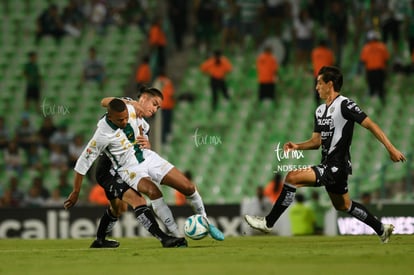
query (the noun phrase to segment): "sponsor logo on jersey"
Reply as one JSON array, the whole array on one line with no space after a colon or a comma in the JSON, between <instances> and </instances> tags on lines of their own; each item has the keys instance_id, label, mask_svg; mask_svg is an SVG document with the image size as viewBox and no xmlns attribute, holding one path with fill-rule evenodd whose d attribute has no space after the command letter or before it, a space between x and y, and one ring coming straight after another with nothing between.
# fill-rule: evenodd
<instances>
[{"instance_id":1,"label":"sponsor logo on jersey","mask_svg":"<svg viewBox=\"0 0 414 275\"><path fill-rule=\"evenodd\" d=\"M318 171L321 176L324 174L325 169L321 167L317 166L316 167Z\"/></svg>"},{"instance_id":2,"label":"sponsor logo on jersey","mask_svg":"<svg viewBox=\"0 0 414 275\"><path fill-rule=\"evenodd\" d=\"M331 118L319 118L318 121L318 125L322 126L329 125L329 126L333 125L333 119Z\"/></svg>"},{"instance_id":3,"label":"sponsor logo on jersey","mask_svg":"<svg viewBox=\"0 0 414 275\"><path fill-rule=\"evenodd\" d=\"M130 174L129 172L129 176L131 180L135 178L136 177L136 173L135 172L131 172Z\"/></svg>"}]
</instances>

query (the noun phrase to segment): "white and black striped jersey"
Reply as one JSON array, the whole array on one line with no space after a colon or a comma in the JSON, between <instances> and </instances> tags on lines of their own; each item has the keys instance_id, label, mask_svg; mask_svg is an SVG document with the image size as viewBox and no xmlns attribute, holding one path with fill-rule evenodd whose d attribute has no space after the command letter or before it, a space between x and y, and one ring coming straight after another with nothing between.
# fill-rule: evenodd
<instances>
[{"instance_id":1,"label":"white and black striped jersey","mask_svg":"<svg viewBox=\"0 0 414 275\"><path fill-rule=\"evenodd\" d=\"M321 137L322 153L322 163L329 163L339 167L347 169L350 175L352 171L351 166L350 147L352 142L354 122L361 123L367 116L359 107L355 102L343 96L339 95L328 107L325 103L321 105L315 110L314 132L320 133Z\"/></svg>"}]
</instances>

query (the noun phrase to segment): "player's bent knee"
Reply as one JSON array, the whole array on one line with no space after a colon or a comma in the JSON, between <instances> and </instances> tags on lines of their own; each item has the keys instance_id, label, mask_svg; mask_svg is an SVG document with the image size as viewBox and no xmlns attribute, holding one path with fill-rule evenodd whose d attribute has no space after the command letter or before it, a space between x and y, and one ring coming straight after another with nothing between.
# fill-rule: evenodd
<instances>
[{"instance_id":1,"label":"player's bent knee","mask_svg":"<svg viewBox=\"0 0 414 275\"><path fill-rule=\"evenodd\" d=\"M292 171L288 172L288 173L285 178L285 182L290 183L288 184L295 185L299 182L300 178L298 175L298 171Z\"/></svg>"},{"instance_id":2,"label":"player's bent knee","mask_svg":"<svg viewBox=\"0 0 414 275\"><path fill-rule=\"evenodd\" d=\"M349 208L345 205L335 205L334 203L333 207L334 205L335 210L342 212L348 212Z\"/></svg>"},{"instance_id":3,"label":"player's bent knee","mask_svg":"<svg viewBox=\"0 0 414 275\"><path fill-rule=\"evenodd\" d=\"M345 207L335 207L336 210L340 212L348 212L348 209Z\"/></svg>"},{"instance_id":4,"label":"player's bent knee","mask_svg":"<svg viewBox=\"0 0 414 275\"><path fill-rule=\"evenodd\" d=\"M146 192L144 193L152 200L154 200L162 197L162 194L160 190L154 185L154 187L148 188Z\"/></svg>"},{"instance_id":5,"label":"player's bent knee","mask_svg":"<svg viewBox=\"0 0 414 275\"><path fill-rule=\"evenodd\" d=\"M115 209L111 209L111 211L112 215L118 218L122 215L122 213L126 212L125 211L119 208Z\"/></svg>"},{"instance_id":6,"label":"player's bent knee","mask_svg":"<svg viewBox=\"0 0 414 275\"><path fill-rule=\"evenodd\" d=\"M182 189L177 191L179 191L186 196L191 196L196 190L195 186L191 183L190 183L186 185L182 188L179 189Z\"/></svg>"}]
</instances>

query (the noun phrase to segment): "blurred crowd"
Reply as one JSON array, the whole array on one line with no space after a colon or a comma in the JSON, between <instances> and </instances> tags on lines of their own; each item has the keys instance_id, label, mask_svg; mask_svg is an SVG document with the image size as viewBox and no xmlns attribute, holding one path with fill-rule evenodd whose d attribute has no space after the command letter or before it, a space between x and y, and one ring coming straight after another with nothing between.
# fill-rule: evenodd
<instances>
[{"instance_id":1,"label":"blurred crowd","mask_svg":"<svg viewBox=\"0 0 414 275\"><path fill-rule=\"evenodd\" d=\"M84 32L84 27L88 25L93 27L96 32L101 35L105 34L107 26L114 24L120 27L124 27L130 24L136 24L141 27L145 32L148 28L148 16L147 11L148 5L148 1L125 0L89 0L68 0L67 5L60 9L59 6L50 1L52 3L37 17L36 41L37 43L45 36L49 35L54 37L58 44L62 37L66 35L77 37L81 37Z\"/></svg>"}]
</instances>

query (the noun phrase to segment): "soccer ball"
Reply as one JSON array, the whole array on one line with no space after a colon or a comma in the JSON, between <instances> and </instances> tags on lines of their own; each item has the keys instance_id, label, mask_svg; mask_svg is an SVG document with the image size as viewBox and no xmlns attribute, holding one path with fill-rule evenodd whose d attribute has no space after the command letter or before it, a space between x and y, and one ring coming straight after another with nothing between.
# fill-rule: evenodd
<instances>
[{"instance_id":1,"label":"soccer ball","mask_svg":"<svg viewBox=\"0 0 414 275\"><path fill-rule=\"evenodd\" d=\"M202 239L207 236L209 231L208 228L208 224L207 220L201 215L197 214L191 216L186 219L184 226L184 232L186 236L194 240L198 240Z\"/></svg>"}]
</instances>

